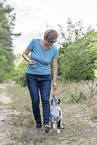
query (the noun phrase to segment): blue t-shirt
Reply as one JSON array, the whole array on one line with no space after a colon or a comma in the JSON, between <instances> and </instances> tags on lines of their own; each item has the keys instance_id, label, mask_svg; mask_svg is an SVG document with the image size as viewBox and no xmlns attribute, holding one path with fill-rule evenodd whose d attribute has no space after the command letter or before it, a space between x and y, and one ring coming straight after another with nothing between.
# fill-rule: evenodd
<instances>
[{"instance_id":1,"label":"blue t-shirt","mask_svg":"<svg viewBox=\"0 0 97 145\"><path fill-rule=\"evenodd\" d=\"M29 62L25 72L29 74L40 75L46 75L50 74L50 64L53 58L58 58L58 50L56 46L54 45L53 44L49 50L46 50L41 46L40 39L32 39L32 40L28 46L28 49L31 50L31 55L30 59L35 61L37 63L34 65L30 65Z\"/></svg>"}]
</instances>

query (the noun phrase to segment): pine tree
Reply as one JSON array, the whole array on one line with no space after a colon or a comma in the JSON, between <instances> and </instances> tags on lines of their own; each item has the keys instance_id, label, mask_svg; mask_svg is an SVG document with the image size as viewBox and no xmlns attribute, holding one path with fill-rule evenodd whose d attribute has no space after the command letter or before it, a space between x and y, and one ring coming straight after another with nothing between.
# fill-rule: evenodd
<instances>
[{"instance_id":1,"label":"pine tree","mask_svg":"<svg viewBox=\"0 0 97 145\"><path fill-rule=\"evenodd\" d=\"M6 1L4 0L1 1L3 2L0 2L0 70L1 68L0 75L0 82L2 82L6 79L8 79L10 73L13 71L14 67L13 60L14 62L14 56L12 48L12 43L13 37L11 36L18 36L21 34L13 34L13 31L15 23L15 15L14 11L13 13L14 9L13 7L12 9L10 5L6 5Z\"/></svg>"}]
</instances>

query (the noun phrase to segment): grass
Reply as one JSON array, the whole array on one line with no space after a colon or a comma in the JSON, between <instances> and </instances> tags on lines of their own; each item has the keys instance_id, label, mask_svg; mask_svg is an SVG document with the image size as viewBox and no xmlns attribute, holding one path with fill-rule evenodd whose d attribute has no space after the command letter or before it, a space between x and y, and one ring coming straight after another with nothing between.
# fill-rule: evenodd
<instances>
[{"instance_id":1,"label":"grass","mask_svg":"<svg viewBox=\"0 0 97 145\"><path fill-rule=\"evenodd\" d=\"M62 123L65 128L65 129L61 130L61 134L57 134L56 129L52 132L48 133L44 133L43 134L41 130L36 130L35 128L35 124L32 112L31 105L31 101L29 95L28 89L25 87L24 88L18 85L4 84L1 85L7 88L6 89L2 88L0 88L0 96L2 96L2 93L5 92L7 97L11 98L11 102L7 104L5 103L0 102L1 119L0 120L0 130L1 134L0 136L1 140L2 140L0 144L3 145L56 145L96 145L97 143L97 108L96 101L97 91L95 91L95 95L91 100L90 97L90 91L87 85L82 82L68 82L61 84L63 83L58 82L58 90L55 92L51 91L51 97L54 93L59 99L60 97L61 101L60 107L62 111L63 116ZM77 101L77 100L80 96L80 92L82 92L82 96L78 102ZM41 109L42 109L42 105L40 104Z\"/></svg>"}]
</instances>

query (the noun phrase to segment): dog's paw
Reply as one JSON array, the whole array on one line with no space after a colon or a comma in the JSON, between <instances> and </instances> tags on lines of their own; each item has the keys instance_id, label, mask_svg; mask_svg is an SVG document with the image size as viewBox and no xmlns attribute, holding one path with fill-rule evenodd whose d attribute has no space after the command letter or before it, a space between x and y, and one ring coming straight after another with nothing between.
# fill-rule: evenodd
<instances>
[{"instance_id":1,"label":"dog's paw","mask_svg":"<svg viewBox=\"0 0 97 145\"><path fill-rule=\"evenodd\" d=\"M61 133L59 128L58 130L57 128L57 133Z\"/></svg>"},{"instance_id":2,"label":"dog's paw","mask_svg":"<svg viewBox=\"0 0 97 145\"><path fill-rule=\"evenodd\" d=\"M56 127L54 123L53 125L53 129L57 128Z\"/></svg>"},{"instance_id":3,"label":"dog's paw","mask_svg":"<svg viewBox=\"0 0 97 145\"><path fill-rule=\"evenodd\" d=\"M63 125L62 127L61 125L61 129L64 129Z\"/></svg>"},{"instance_id":4,"label":"dog's paw","mask_svg":"<svg viewBox=\"0 0 97 145\"><path fill-rule=\"evenodd\" d=\"M65 129L65 127L61 126L61 129Z\"/></svg>"}]
</instances>

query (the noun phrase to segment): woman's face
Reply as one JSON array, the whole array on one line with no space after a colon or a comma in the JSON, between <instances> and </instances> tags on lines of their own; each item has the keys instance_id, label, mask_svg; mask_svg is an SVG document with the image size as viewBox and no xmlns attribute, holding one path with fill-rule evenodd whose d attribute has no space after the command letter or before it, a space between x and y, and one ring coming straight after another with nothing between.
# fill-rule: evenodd
<instances>
[{"instance_id":1,"label":"woman's face","mask_svg":"<svg viewBox=\"0 0 97 145\"><path fill-rule=\"evenodd\" d=\"M55 43L57 39L50 40L46 39L45 42L45 44L49 47L50 47Z\"/></svg>"}]
</instances>

